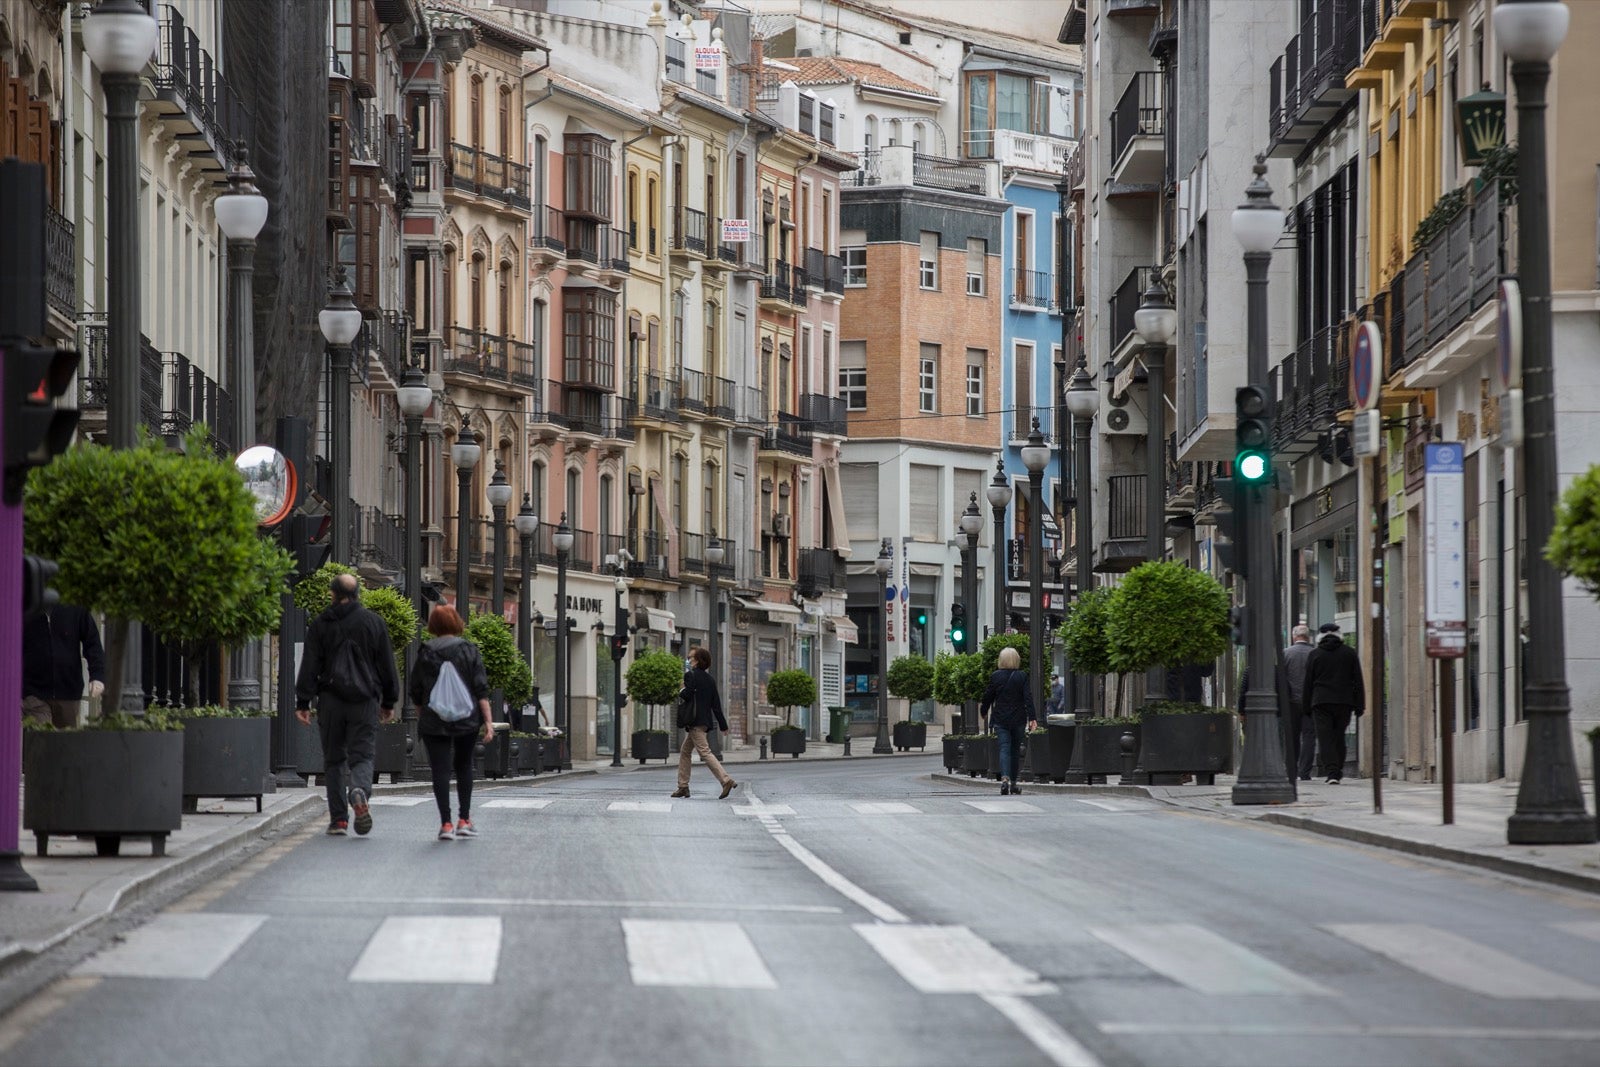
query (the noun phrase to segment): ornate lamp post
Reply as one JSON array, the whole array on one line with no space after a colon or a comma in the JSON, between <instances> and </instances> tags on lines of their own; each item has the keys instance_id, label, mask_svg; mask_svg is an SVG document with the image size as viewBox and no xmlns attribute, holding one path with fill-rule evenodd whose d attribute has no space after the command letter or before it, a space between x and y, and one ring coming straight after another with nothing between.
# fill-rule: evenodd
<instances>
[{"instance_id":1,"label":"ornate lamp post","mask_svg":"<svg viewBox=\"0 0 1600 1067\"><path fill-rule=\"evenodd\" d=\"M992 632L996 634L1004 632L1006 575L1005 566L1005 522L1007 509L1012 499L1013 491L1004 469L1004 458L997 457L995 476L985 491L992 511L994 531L994 572L991 580L993 605Z\"/></svg>"},{"instance_id":2,"label":"ornate lamp post","mask_svg":"<svg viewBox=\"0 0 1600 1067\"><path fill-rule=\"evenodd\" d=\"M458 476L456 568L456 607L464 619L468 618L470 591L470 564L469 531L471 504L470 481L481 456L478 436L464 419L460 431L450 450Z\"/></svg>"},{"instance_id":3,"label":"ornate lamp post","mask_svg":"<svg viewBox=\"0 0 1600 1067\"><path fill-rule=\"evenodd\" d=\"M1090 458L1090 435L1099 404L1099 395L1087 370L1085 360L1081 357L1066 394L1066 406L1073 420L1075 475L1075 540L1077 597L1091 589L1093 556L1093 488ZM1085 672L1075 672L1074 713L1082 719L1092 714L1093 694L1093 678Z\"/></svg>"},{"instance_id":4,"label":"ornate lamp post","mask_svg":"<svg viewBox=\"0 0 1600 1067\"><path fill-rule=\"evenodd\" d=\"M520 585L517 633L519 649L531 668L533 661L533 655L531 635L532 594L532 580L536 570L534 562L535 550L535 538L539 529L540 521L532 506L530 495L525 492L519 511L512 521L519 537L520 549Z\"/></svg>"},{"instance_id":5,"label":"ornate lamp post","mask_svg":"<svg viewBox=\"0 0 1600 1067\"><path fill-rule=\"evenodd\" d=\"M1233 804L1285 803L1297 798L1296 784L1287 774L1279 721L1275 683L1278 650L1276 617L1277 594L1274 583L1272 518L1267 501L1268 486L1245 485L1235 471L1236 504L1245 508L1240 523L1246 544L1247 636L1247 661L1251 668L1250 687L1244 695L1245 739L1239 774L1232 792ZM1247 289L1247 384L1265 389L1268 379L1267 273L1274 245L1284 229L1284 213L1273 204L1264 161L1258 157L1246 202L1231 214L1233 231L1244 251Z\"/></svg>"},{"instance_id":6,"label":"ornate lamp post","mask_svg":"<svg viewBox=\"0 0 1600 1067\"><path fill-rule=\"evenodd\" d=\"M888 594L888 583L893 564L893 552L890 540L884 537L875 564L875 570L879 577L882 609L882 622L878 677L878 723L877 736L873 750L873 754L889 754L893 752L888 723L887 664L889 652L889 617L892 609Z\"/></svg>"},{"instance_id":7,"label":"ornate lamp post","mask_svg":"<svg viewBox=\"0 0 1600 1067\"><path fill-rule=\"evenodd\" d=\"M557 557L557 601L555 667L556 717L562 733L558 743L562 754L561 763L563 768L570 767L573 740L567 675L568 657L568 624L566 586L567 567L574 541L574 535L568 523L567 513L563 512L553 539Z\"/></svg>"},{"instance_id":8,"label":"ornate lamp post","mask_svg":"<svg viewBox=\"0 0 1600 1067\"><path fill-rule=\"evenodd\" d=\"M1028 471L1030 495L1029 508L1029 588L1030 678L1034 708L1043 710L1045 680L1043 676L1044 615L1042 601L1043 569L1043 507L1042 478L1050 457L1050 449L1041 431L1039 418L1033 417L1031 433L1021 451L1024 464Z\"/></svg>"},{"instance_id":9,"label":"ornate lamp post","mask_svg":"<svg viewBox=\"0 0 1600 1067\"><path fill-rule=\"evenodd\" d=\"M405 589L419 619L426 620L427 605L421 589L420 461L421 457L422 419L432 404L433 396L425 375L414 364L403 373L397 393L397 403L404 418L405 434L404 481L405 545ZM415 719L416 712L408 695L404 695L402 715L407 722ZM413 662L416 644L414 640L407 650L407 664Z\"/></svg>"},{"instance_id":10,"label":"ornate lamp post","mask_svg":"<svg viewBox=\"0 0 1600 1067\"><path fill-rule=\"evenodd\" d=\"M611 651L614 665L614 702L612 730L613 738L613 758L610 766L621 767L622 711L626 701L623 689L623 672L622 663L629 645L626 597L628 586L625 570L625 562L620 558L616 564L614 618L614 632Z\"/></svg>"},{"instance_id":11,"label":"ornate lamp post","mask_svg":"<svg viewBox=\"0 0 1600 1067\"><path fill-rule=\"evenodd\" d=\"M1571 697L1565 674L1565 648L1561 577L1542 554L1552 532L1558 483L1554 368L1552 356L1551 281L1546 134L1546 93L1551 60L1566 36L1570 14L1564 2L1503 0L1493 13L1496 40L1511 62L1518 120L1518 256L1523 312L1523 371L1528 427L1523 459L1527 482L1526 553L1530 637L1523 680L1523 706L1529 730L1515 810L1508 820L1507 835L1510 844L1590 843L1596 839L1596 822L1587 815L1575 764L1570 723Z\"/></svg>"},{"instance_id":12,"label":"ornate lamp post","mask_svg":"<svg viewBox=\"0 0 1600 1067\"><path fill-rule=\"evenodd\" d=\"M140 282L143 268L140 261L138 127L140 75L154 53L159 29L157 21L135 0L107 0L95 7L83 23L83 45L100 74L107 103L107 347L108 367L107 432L112 447L129 449L137 444L140 415L141 373ZM145 704L142 674L141 630L137 620L123 620L126 630L120 690L115 696L116 706L124 713L143 714Z\"/></svg>"},{"instance_id":13,"label":"ornate lamp post","mask_svg":"<svg viewBox=\"0 0 1600 1067\"><path fill-rule=\"evenodd\" d=\"M330 294L329 304L319 313L319 324L328 348L331 376L329 401L330 405L331 470L335 485L328 487L332 514L332 556L335 561L348 565L353 558L352 539L353 519L349 489L352 419L350 379L352 345L362 327L362 316L353 299L343 267L335 271L335 284Z\"/></svg>"},{"instance_id":14,"label":"ornate lamp post","mask_svg":"<svg viewBox=\"0 0 1600 1067\"><path fill-rule=\"evenodd\" d=\"M958 520L958 528L965 537L965 542L962 552L962 599L969 627L975 625L978 615L977 548L983 525L983 520L977 500L977 494L974 490L970 496L968 504ZM971 733L976 725L976 710L969 699L963 709L963 733Z\"/></svg>"},{"instance_id":15,"label":"ornate lamp post","mask_svg":"<svg viewBox=\"0 0 1600 1067\"><path fill-rule=\"evenodd\" d=\"M505 569L507 545L506 511L513 497L513 490L505 474L503 464L497 459L492 478L486 490L486 496L491 506L493 519L493 573L491 591L492 608L495 614L504 617Z\"/></svg>"},{"instance_id":16,"label":"ornate lamp post","mask_svg":"<svg viewBox=\"0 0 1600 1067\"><path fill-rule=\"evenodd\" d=\"M1141 338L1147 374L1148 405L1147 462L1145 510L1146 540L1146 559L1159 562L1165 555L1165 351L1176 332L1177 316L1164 287L1157 279L1153 278L1134 316L1135 329ZM1157 667L1147 672L1145 699L1147 704L1163 698L1164 671Z\"/></svg>"}]
</instances>

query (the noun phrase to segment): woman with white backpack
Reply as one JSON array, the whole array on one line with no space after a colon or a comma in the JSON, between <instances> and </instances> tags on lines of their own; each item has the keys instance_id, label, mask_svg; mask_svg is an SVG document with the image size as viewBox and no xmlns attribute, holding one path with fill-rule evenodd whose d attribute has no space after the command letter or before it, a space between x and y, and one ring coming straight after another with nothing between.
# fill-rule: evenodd
<instances>
[{"instance_id":1,"label":"woman with white backpack","mask_svg":"<svg viewBox=\"0 0 1600 1067\"><path fill-rule=\"evenodd\" d=\"M431 610L426 627L434 637L420 646L410 680L410 696L418 711L418 733L427 750L441 822L439 841L478 836L469 816L473 777L474 748L480 737L486 745L493 740L486 670L479 648L461 636L466 627L455 608L441 604ZM458 819L452 824L449 791L452 770L457 781Z\"/></svg>"}]
</instances>

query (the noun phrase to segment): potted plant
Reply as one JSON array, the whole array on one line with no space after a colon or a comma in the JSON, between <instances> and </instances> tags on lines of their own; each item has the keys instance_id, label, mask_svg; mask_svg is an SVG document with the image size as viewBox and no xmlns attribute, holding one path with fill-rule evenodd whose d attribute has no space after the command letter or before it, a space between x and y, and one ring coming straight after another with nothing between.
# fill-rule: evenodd
<instances>
[{"instance_id":1,"label":"potted plant","mask_svg":"<svg viewBox=\"0 0 1600 1067\"><path fill-rule=\"evenodd\" d=\"M238 709L208 705L194 708L173 709L171 715L181 721L183 754L182 775L183 810L187 813L198 812L201 797L232 799L254 798L257 812L262 811L262 797L271 766L270 710Z\"/></svg>"},{"instance_id":2,"label":"potted plant","mask_svg":"<svg viewBox=\"0 0 1600 1067\"><path fill-rule=\"evenodd\" d=\"M996 737L992 732L966 736L962 747L963 757L962 769L972 778L981 775L988 777L997 772L997 762L995 750Z\"/></svg>"},{"instance_id":3,"label":"potted plant","mask_svg":"<svg viewBox=\"0 0 1600 1067\"><path fill-rule=\"evenodd\" d=\"M118 856L123 836L149 836L153 856L164 856L166 835L180 827L182 815L183 749L182 722L156 708L141 716L110 714L79 728L61 729L29 722L23 734L23 828L35 834L37 855L47 856L50 836L93 835L98 856Z\"/></svg>"},{"instance_id":4,"label":"potted plant","mask_svg":"<svg viewBox=\"0 0 1600 1067\"><path fill-rule=\"evenodd\" d=\"M776 671L766 680L766 701L775 707L784 709L785 723L771 730L772 754L789 754L795 759L806 750L806 740L803 728L790 722L793 708L797 706L809 706L815 703L817 696L816 682L807 672L796 669Z\"/></svg>"},{"instance_id":5,"label":"potted plant","mask_svg":"<svg viewBox=\"0 0 1600 1067\"><path fill-rule=\"evenodd\" d=\"M1095 717L1080 721L1076 724L1074 745L1080 756L1074 763L1081 764L1083 774L1091 781L1121 774L1123 770L1122 738L1130 734L1136 753L1139 744L1140 722L1130 718Z\"/></svg>"},{"instance_id":6,"label":"potted plant","mask_svg":"<svg viewBox=\"0 0 1600 1067\"><path fill-rule=\"evenodd\" d=\"M935 671L934 664L921 655L907 655L896 658L888 667L886 680L889 693L900 700L910 703L927 699L932 696ZM912 721L908 716L893 725L893 746L902 752L914 747L925 751L926 739L926 723Z\"/></svg>"},{"instance_id":7,"label":"potted plant","mask_svg":"<svg viewBox=\"0 0 1600 1067\"><path fill-rule=\"evenodd\" d=\"M536 734L518 731L511 734L511 741L513 764L518 772L536 776L542 771L542 746L539 738Z\"/></svg>"},{"instance_id":8,"label":"potted plant","mask_svg":"<svg viewBox=\"0 0 1600 1067\"><path fill-rule=\"evenodd\" d=\"M1075 599L1058 632L1074 672L1081 676L1107 675L1114 672L1106 637L1106 617L1113 590L1107 587L1093 587L1081 592ZM1051 778L1056 781L1064 781L1069 771L1081 773L1078 768L1081 723L1052 722L1047 724L1051 748Z\"/></svg>"},{"instance_id":9,"label":"potted plant","mask_svg":"<svg viewBox=\"0 0 1600 1067\"><path fill-rule=\"evenodd\" d=\"M1048 779L1051 775L1050 734L1046 727L1039 727L1028 731L1022 757L1023 764L1022 773L1041 781Z\"/></svg>"},{"instance_id":10,"label":"potted plant","mask_svg":"<svg viewBox=\"0 0 1600 1067\"><path fill-rule=\"evenodd\" d=\"M515 637L510 627L500 615L486 613L471 613L463 637L477 645L484 660L486 675L491 692L490 698L493 711L498 712L493 746L498 750L487 758L488 767L509 767L510 732L498 728L504 721L503 707L507 704L520 707L532 697L532 670L517 647Z\"/></svg>"},{"instance_id":11,"label":"potted plant","mask_svg":"<svg viewBox=\"0 0 1600 1067\"><path fill-rule=\"evenodd\" d=\"M1157 561L1136 566L1116 589L1107 606L1106 635L1110 659L1118 669L1128 672L1211 664L1229 649L1229 596L1215 578L1177 561ZM1215 773L1227 770L1231 762L1233 721L1227 711L1185 702L1149 701L1141 718L1139 771L1144 774L1193 775L1214 780Z\"/></svg>"},{"instance_id":12,"label":"potted plant","mask_svg":"<svg viewBox=\"0 0 1600 1067\"><path fill-rule=\"evenodd\" d=\"M979 653L954 654L941 652L935 657L932 697L940 705L958 706L980 697L983 689L982 661ZM945 766L951 770L965 768L964 751L967 743L972 740L971 735L947 734L943 742Z\"/></svg>"},{"instance_id":13,"label":"potted plant","mask_svg":"<svg viewBox=\"0 0 1600 1067\"><path fill-rule=\"evenodd\" d=\"M641 707L652 708L675 703L683 688L684 672L683 661L666 650L645 651L636 656L625 671L625 684L628 697ZM632 756L642 764L648 759L669 759L668 732L664 730L646 728L634 731L631 740ZM648 716L654 718L653 709Z\"/></svg>"}]
</instances>

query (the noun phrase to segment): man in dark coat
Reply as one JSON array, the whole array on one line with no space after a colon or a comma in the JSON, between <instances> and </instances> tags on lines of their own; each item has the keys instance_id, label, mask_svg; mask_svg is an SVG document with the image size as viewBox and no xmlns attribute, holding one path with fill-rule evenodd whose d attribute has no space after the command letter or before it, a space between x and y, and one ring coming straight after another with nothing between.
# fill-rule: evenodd
<instances>
[{"instance_id":1,"label":"man in dark coat","mask_svg":"<svg viewBox=\"0 0 1600 1067\"><path fill-rule=\"evenodd\" d=\"M1291 645L1282 652L1282 660L1290 704L1299 727L1291 729L1290 735L1296 739L1295 768L1301 780L1310 780L1316 749L1316 735L1314 718L1302 711L1308 662L1313 650L1309 627L1302 624L1294 626Z\"/></svg>"},{"instance_id":2,"label":"man in dark coat","mask_svg":"<svg viewBox=\"0 0 1600 1067\"><path fill-rule=\"evenodd\" d=\"M25 619L23 637L23 716L61 728L78 726L80 703L84 695L84 664L88 667L90 697L99 697L104 691L104 654L98 630L88 611L77 605L61 603L49 607Z\"/></svg>"},{"instance_id":3,"label":"man in dark coat","mask_svg":"<svg viewBox=\"0 0 1600 1067\"><path fill-rule=\"evenodd\" d=\"M1329 784L1340 783L1346 756L1345 732L1353 715L1361 715L1365 709L1364 682L1357 652L1342 641L1337 624L1327 623L1321 626L1317 645L1307 658L1301 711L1309 709L1315 721L1321 775L1326 775Z\"/></svg>"},{"instance_id":4,"label":"man in dark coat","mask_svg":"<svg viewBox=\"0 0 1600 1067\"><path fill-rule=\"evenodd\" d=\"M369 806L380 705L384 722L392 718L399 695L399 680L390 635L382 618L360 605L356 576L342 573L332 581L332 605L311 622L296 683L296 717L309 726L311 703L316 700L330 816L329 835L347 835L350 810L354 812L356 833L365 835L373 826ZM335 677L340 648L349 642L358 668L365 663L366 678ZM364 691L352 694L352 683Z\"/></svg>"}]
</instances>

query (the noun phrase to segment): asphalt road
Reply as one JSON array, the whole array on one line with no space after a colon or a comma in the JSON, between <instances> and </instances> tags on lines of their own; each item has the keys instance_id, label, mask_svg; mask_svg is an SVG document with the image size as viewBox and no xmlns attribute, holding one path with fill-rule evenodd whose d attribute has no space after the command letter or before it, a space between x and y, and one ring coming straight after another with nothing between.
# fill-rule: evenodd
<instances>
[{"instance_id":1,"label":"asphalt road","mask_svg":"<svg viewBox=\"0 0 1600 1067\"><path fill-rule=\"evenodd\" d=\"M1593 1064L1600 1061L1600 900L1269 828L1181 813L1142 798L1025 795L1000 806L997 792L934 784L932 756L846 763L791 761L736 768L745 785L724 803L701 767L691 799L670 801L671 774L652 770L477 792L478 840L437 843L432 798L376 806L370 838L323 838L318 824L136 928L0 1023L0 1064L1364 1064Z\"/></svg>"}]
</instances>

